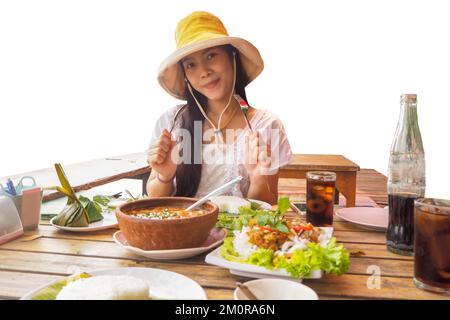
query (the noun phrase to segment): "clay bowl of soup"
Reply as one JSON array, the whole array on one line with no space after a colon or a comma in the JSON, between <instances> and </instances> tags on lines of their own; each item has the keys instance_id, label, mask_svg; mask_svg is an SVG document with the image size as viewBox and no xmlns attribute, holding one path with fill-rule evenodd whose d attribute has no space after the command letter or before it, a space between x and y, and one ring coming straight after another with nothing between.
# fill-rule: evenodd
<instances>
[{"instance_id":1,"label":"clay bowl of soup","mask_svg":"<svg viewBox=\"0 0 450 320\"><path fill-rule=\"evenodd\" d=\"M116 215L120 229L127 241L131 246L146 250L163 250L193 248L201 246L216 223L218 215L218 207L210 201L192 211L184 210L199 199L176 197L159 197L135 201L121 205L116 210Z\"/></svg>"}]
</instances>

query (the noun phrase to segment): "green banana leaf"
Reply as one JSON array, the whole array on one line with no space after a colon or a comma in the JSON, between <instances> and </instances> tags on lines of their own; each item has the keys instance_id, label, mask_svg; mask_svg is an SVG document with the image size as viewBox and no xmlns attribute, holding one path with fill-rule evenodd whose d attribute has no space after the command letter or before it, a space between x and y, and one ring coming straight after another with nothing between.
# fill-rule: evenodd
<instances>
[{"instance_id":1,"label":"green banana leaf","mask_svg":"<svg viewBox=\"0 0 450 320\"><path fill-rule=\"evenodd\" d=\"M59 293L62 289L64 287L69 283L79 279L92 277L87 273L83 273L78 275L71 277L66 278L51 285L41 290L37 293L30 299L35 300L56 300L56 298Z\"/></svg>"},{"instance_id":2,"label":"green banana leaf","mask_svg":"<svg viewBox=\"0 0 450 320\"><path fill-rule=\"evenodd\" d=\"M68 202L61 212L54 218L53 223L61 226L72 227L86 227L90 224L88 218L86 211L82 205L76 202L69 203L69 200Z\"/></svg>"},{"instance_id":3,"label":"green banana leaf","mask_svg":"<svg viewBox=\"0 0 450 320\"><path fill-rule=\"evenodd\" d=\"M102 212L102 207L94 201L92 201L88 198L84 197L80 195L79 198L80 201L87 212L88 216L89 222L90 223L102 220L103 219Z\"/></svg>"},{"instance_id":4,"label":"green banana leaf","mask_svg":"<svg viewBox=\"0 0 450 320\"><path fill-rule=\"evenodd\" d=\"M68 227L88 227L90 223L104 219L101 214L102 210L100 206L91 201L87 198L80 196L80 199L78 199L65 174L64 170L60 164L55 164L55 167L61 186L56 188L58 191L67 196L67 203L63 210L56 216L53 222L58 225Z\"/></svg>"}]
</instances>

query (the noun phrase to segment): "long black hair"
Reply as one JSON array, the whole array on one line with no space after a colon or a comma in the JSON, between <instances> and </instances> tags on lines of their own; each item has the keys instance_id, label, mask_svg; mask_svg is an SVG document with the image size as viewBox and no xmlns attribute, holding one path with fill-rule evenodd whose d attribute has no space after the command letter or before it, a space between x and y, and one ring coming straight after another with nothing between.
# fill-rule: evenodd
<instances>
[{"instance_id":1,"label":"long black hair","mask_svg":"<svg viewBox=\"0 0 450 320\"><path fill-rule=\"evenodd\" d=\"M176 196L194 197L197 191L201 179L202 165L199 161L194 159L202 160L201 148L194 149L194 145L197 140L196 146L202 146L203 139L202 134L195 136L194 131L194 125L195 121L200 121L203 123L204 118L188 88L186 88L185 95L187 103L179 114L180 120L180 128L187 130L190 134L191 140L190 147L191 152L190 163L182 163L177 166L176 173ZM235 92L241 96L248 103L245 90L245 87L248 83L248 77L243 68L239 53L232 45L223 45L232 60L235 51L236 67L236 73ZM196 90L192 88L194 94L198 101L203 107L206 113L208 109L207 98ZM180 67L184 72L183 66L179 63Z\"/></svg>"}]
</instances>

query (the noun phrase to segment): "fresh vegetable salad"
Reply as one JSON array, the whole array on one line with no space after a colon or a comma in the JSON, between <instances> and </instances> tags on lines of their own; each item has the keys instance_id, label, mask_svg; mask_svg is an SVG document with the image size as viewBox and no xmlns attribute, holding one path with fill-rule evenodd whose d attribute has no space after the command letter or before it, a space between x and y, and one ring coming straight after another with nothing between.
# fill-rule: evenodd
<instances>
[{"instance_id":1,"label":"fresh vegetable salad","mask_svg":"<svg viewBox=\"0 0 450 320\"><path fill-rule=\"evenodd\" d=\"M308 223L301 222L297 220L284 218L284 214L289 209L289 199L281 198L278 203L278 209L269 211L241 207L239 215L220 214L217 226L232 230L220 249L221 256L229 261L252 264L270 269L284 269L292 276L296 278L308 278L312 271L320 270L325 273L339 275L348 271L349 265L349 254L342 244L336 244L336 238L330 236L325 229L315 227Z\"/></svg>"}]
</instances>

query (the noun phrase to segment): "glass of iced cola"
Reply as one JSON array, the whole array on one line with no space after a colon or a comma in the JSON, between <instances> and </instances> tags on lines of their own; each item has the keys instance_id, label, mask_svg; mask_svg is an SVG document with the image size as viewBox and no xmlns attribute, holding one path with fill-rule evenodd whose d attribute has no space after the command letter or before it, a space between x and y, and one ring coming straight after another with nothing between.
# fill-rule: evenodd
<instances>
[{"instance_id":1,"label":"glass of iced cola","mask_svg":"<svg viewBox=\"0 0 450 320\"><path fill-rule=\"evenodd\" d=\"M306 216L307 222L309 222L315 226L322 226L320 227L332 226L333 220L333 211L335 190L336 174L333 172L307 172L306 176L307 180L307 205Z\"/></svg>"},{"instance_id":2,"label":"glass of iced cola","mask_svg":"<svg viewBox=\"0 0 450 320\"><path fill-rule=\"evenodd\" d=\"M450 294L450 200L426 198L415 199L414 214L415 227L414 232L414 282L417 287L422 289L440 293Z\"/></svg>"}]
</instances>

